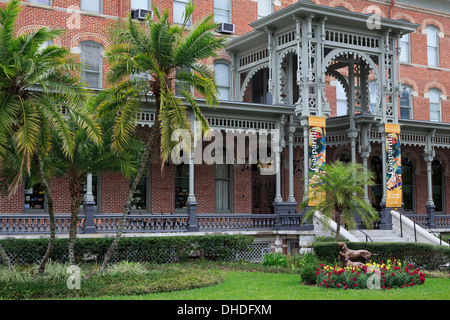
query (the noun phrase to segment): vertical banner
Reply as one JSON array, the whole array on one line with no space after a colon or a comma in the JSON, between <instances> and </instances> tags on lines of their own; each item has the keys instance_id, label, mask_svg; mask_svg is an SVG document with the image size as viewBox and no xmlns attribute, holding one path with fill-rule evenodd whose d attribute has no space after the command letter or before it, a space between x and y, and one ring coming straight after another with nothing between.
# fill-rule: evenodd
<instances>
[{"instance_id":1,"label":"vertical banner","mask_svg":"<svg viewBox=\"0 0 450 320\"><path fill-rule=\"evenodd\" d=\"M309 122L309 173L314 175L313 176L310 181L309 194L310 199L314 193L314 189L311 187L311 183L314 183L314 176L322 173L322 168L326 161L326 140L325 142L326 134L326 118L322 117L314 117L312 116L308 118ZM318 199L309 200L308 206L313 206L318 205Z\"/></svg>"},{"instance_id":2,"label":"vertical banner","mask_svg":"<svg viewBox=\"0 0 450 320\"><path fill-rule=\"evenodd\" d=\"M397 124L385 124L386 153L386 178L387 183L386 188L386 207L391 207L400 208L402 205L402 186L401 163L400 131L400 126Z\"/></svg>"}]
</instances>

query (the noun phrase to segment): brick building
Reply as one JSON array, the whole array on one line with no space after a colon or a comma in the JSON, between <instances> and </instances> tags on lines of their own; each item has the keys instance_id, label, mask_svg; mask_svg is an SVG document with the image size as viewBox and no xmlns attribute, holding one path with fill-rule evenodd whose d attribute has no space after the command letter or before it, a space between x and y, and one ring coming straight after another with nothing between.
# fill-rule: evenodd
<instances>
[{"instance_id":1,"label":"brick building","mask_svg":"<svg viewBox=\"0 0 450 320\"><path fill-rule=\"evenodd\" d=\"M197 217L218 214L271 214L280 210L292 214L303 197L305 188L303 181L306 172L304 135L298 110L302 94L300 70L294 67L298 51L293 43L301 40L293 18L285 18L295 7L301 14L297 17L304 22L311 16L311 39L319 39L319 32L330 47L312 59L317 66L335 46L351 50L364 44L350 39L350 34L362 26L363 18L374 24L361 32L369 56L379 65L374 67L367 63L367 93L368 108L380 102L380 91L387 90L377 85L374 68L381 68L381 61L373 58L381 47L385 30L395 30L388 35L393 75L388 103L396 113L389 115L401 128L404 212L428 220L432 208L439 217L445 215L450 209L450 59L450 4L444 0L423 1L389 0L318 0L310 1L276 0L195 0L194 20L214 12L223 29L219 34L230 38L230 49L219 53L219 59L208 62L215 71L221 94L221 106L216 110L204 110L211 126L225 133L251 129L279 129L282 151L279 157L279 174L261 175L262 163L250 163L248 150L243 163L228 165L197 163L191 172L188 165L169 165L162 171L157 159L152 159L148 177L142 181L135 199L134 214L186 214L189 193L195 193L195 211ZM55 39L56 44L70 48L72 53L89 62L90 67L82 76L95 90L106 87L107 62L101 54L110 47L105 31L110 22L123 18L138 9L150 10L151 4L171 12L173 21L177 22L187 0L33 0L23 2L18 33L32 32L42 26L62 28L68 31L59 39ZM327 161L343 160L363 163L377 173L377 185L367 189L367 199L381 211L383 204L383 155L382 132L376 128L376 123L363 117L367 112L356 110L362 116L356 120L355 135L350 135L348 90L344 87L351 69L341 70L336 65L332 72L326 73L322 83L314 82L315 94L327 103L324 115L327 119ZM118 173L99 172L93 175L93 190L98 214L118 214L122 212L130 183ZM45 197L35 197L23 185L10 199L0 196L0 215L32 214L45 213ZM56 214L69 213L69 194L65 179L55 179L50 186L54 193ZM322 33L320 27L338 23L340 13L344 18L341 34ZM139 131L152 126L152 106L137 124ZM259 49L264 28L270 29L277 43L266 43ZM377 21L383 25L378 37L365 31L377 31ZM277 59L270 54L271 46L279 48ZM344 55L329 61L341 63ZM285 21L283 27L270 22ZM325 14L332 18L318 20Z\"/></svg>"}]
</instances>

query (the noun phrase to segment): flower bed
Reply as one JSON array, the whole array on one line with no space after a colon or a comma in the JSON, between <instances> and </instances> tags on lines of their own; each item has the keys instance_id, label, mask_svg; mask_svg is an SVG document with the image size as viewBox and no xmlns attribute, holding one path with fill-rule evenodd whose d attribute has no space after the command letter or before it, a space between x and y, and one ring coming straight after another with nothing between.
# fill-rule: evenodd
<instances>
[{"instance_id":1,"label":"flower bed","mask_svg":"<svg viewBox=\"0 0 450 320\"><path fill-rule=\"evenodd\" d=\"M388 260L387 263L371 263L358 267L343 267L337 264L334 267L322 264L317 268L315 273L316 279L316 284L322 287L328 288L349 289L381 289L404 288L424 284L425 280L425 275L418 269L409 264L405 267L399 262Z\"/></svg>"}]
</instances>

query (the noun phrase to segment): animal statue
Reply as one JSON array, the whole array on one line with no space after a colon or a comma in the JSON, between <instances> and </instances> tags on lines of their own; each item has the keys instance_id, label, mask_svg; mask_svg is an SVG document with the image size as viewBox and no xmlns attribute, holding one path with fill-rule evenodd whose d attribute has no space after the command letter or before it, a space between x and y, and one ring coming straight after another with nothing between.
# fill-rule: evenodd
<instances>
[{"instance_id":1,"label":"animal statue","mask_svg":"<svg viewBox=\"0 0 450 320\"><path fill-rule=\"evenodd\" d=\"M340 250L339 258L343 262L347 260L350 262L358 262L362 260L362 259L366 261L367 262L371 261L372 257L372 256L376 255L366 250L353 250L349 249L345 243L341 242L337 244Z\"/></svg>"}]
</instances>

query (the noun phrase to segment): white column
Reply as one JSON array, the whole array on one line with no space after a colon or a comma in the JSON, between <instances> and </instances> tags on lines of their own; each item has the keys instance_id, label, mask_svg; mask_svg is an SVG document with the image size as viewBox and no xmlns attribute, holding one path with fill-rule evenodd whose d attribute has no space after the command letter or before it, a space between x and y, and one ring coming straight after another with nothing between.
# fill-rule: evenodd
<instances>
[{"instance_id":1,"label":"white column","mask_svg":"<svg viewBox=\"0 0 450 320\"><path fill-rule=\"evenodd\" d=\"M85 197L85 201L94 202L94 197L92 191L92 175L90 172L87 176L86 191Z\"/></svg>"},{"instance_id":2,"label":"white column","mask_svg":"<svg viewBox=\"0 0 450 320\"><path fill-rule=\"evenodd\" d=\"M196 144L197 138L197 134L195 117L192 114L191 119L191 131L193 132L194 136L194 144L191 144L191 149L189 155L189 193L188 197L187 202L193 203L197 201L196 200L194 189L194 162L195 164L194 157L194 152Z\"/></svg>"},{"instance_id":3,"label":"white column","mask_svg":"<svg viewBox=\"0 0 450 320\"><path fill-rule=\"evenodd\" d=\"M292 117L291 119L291 124L289 127L288 145L289 151L289 191L288 202L296 202L294 194L294 152L293 154L294 148L293 144L294 140L294 136L293 136L296 129L296 128L292 123Z\"/></svg>"}]
</instances>

